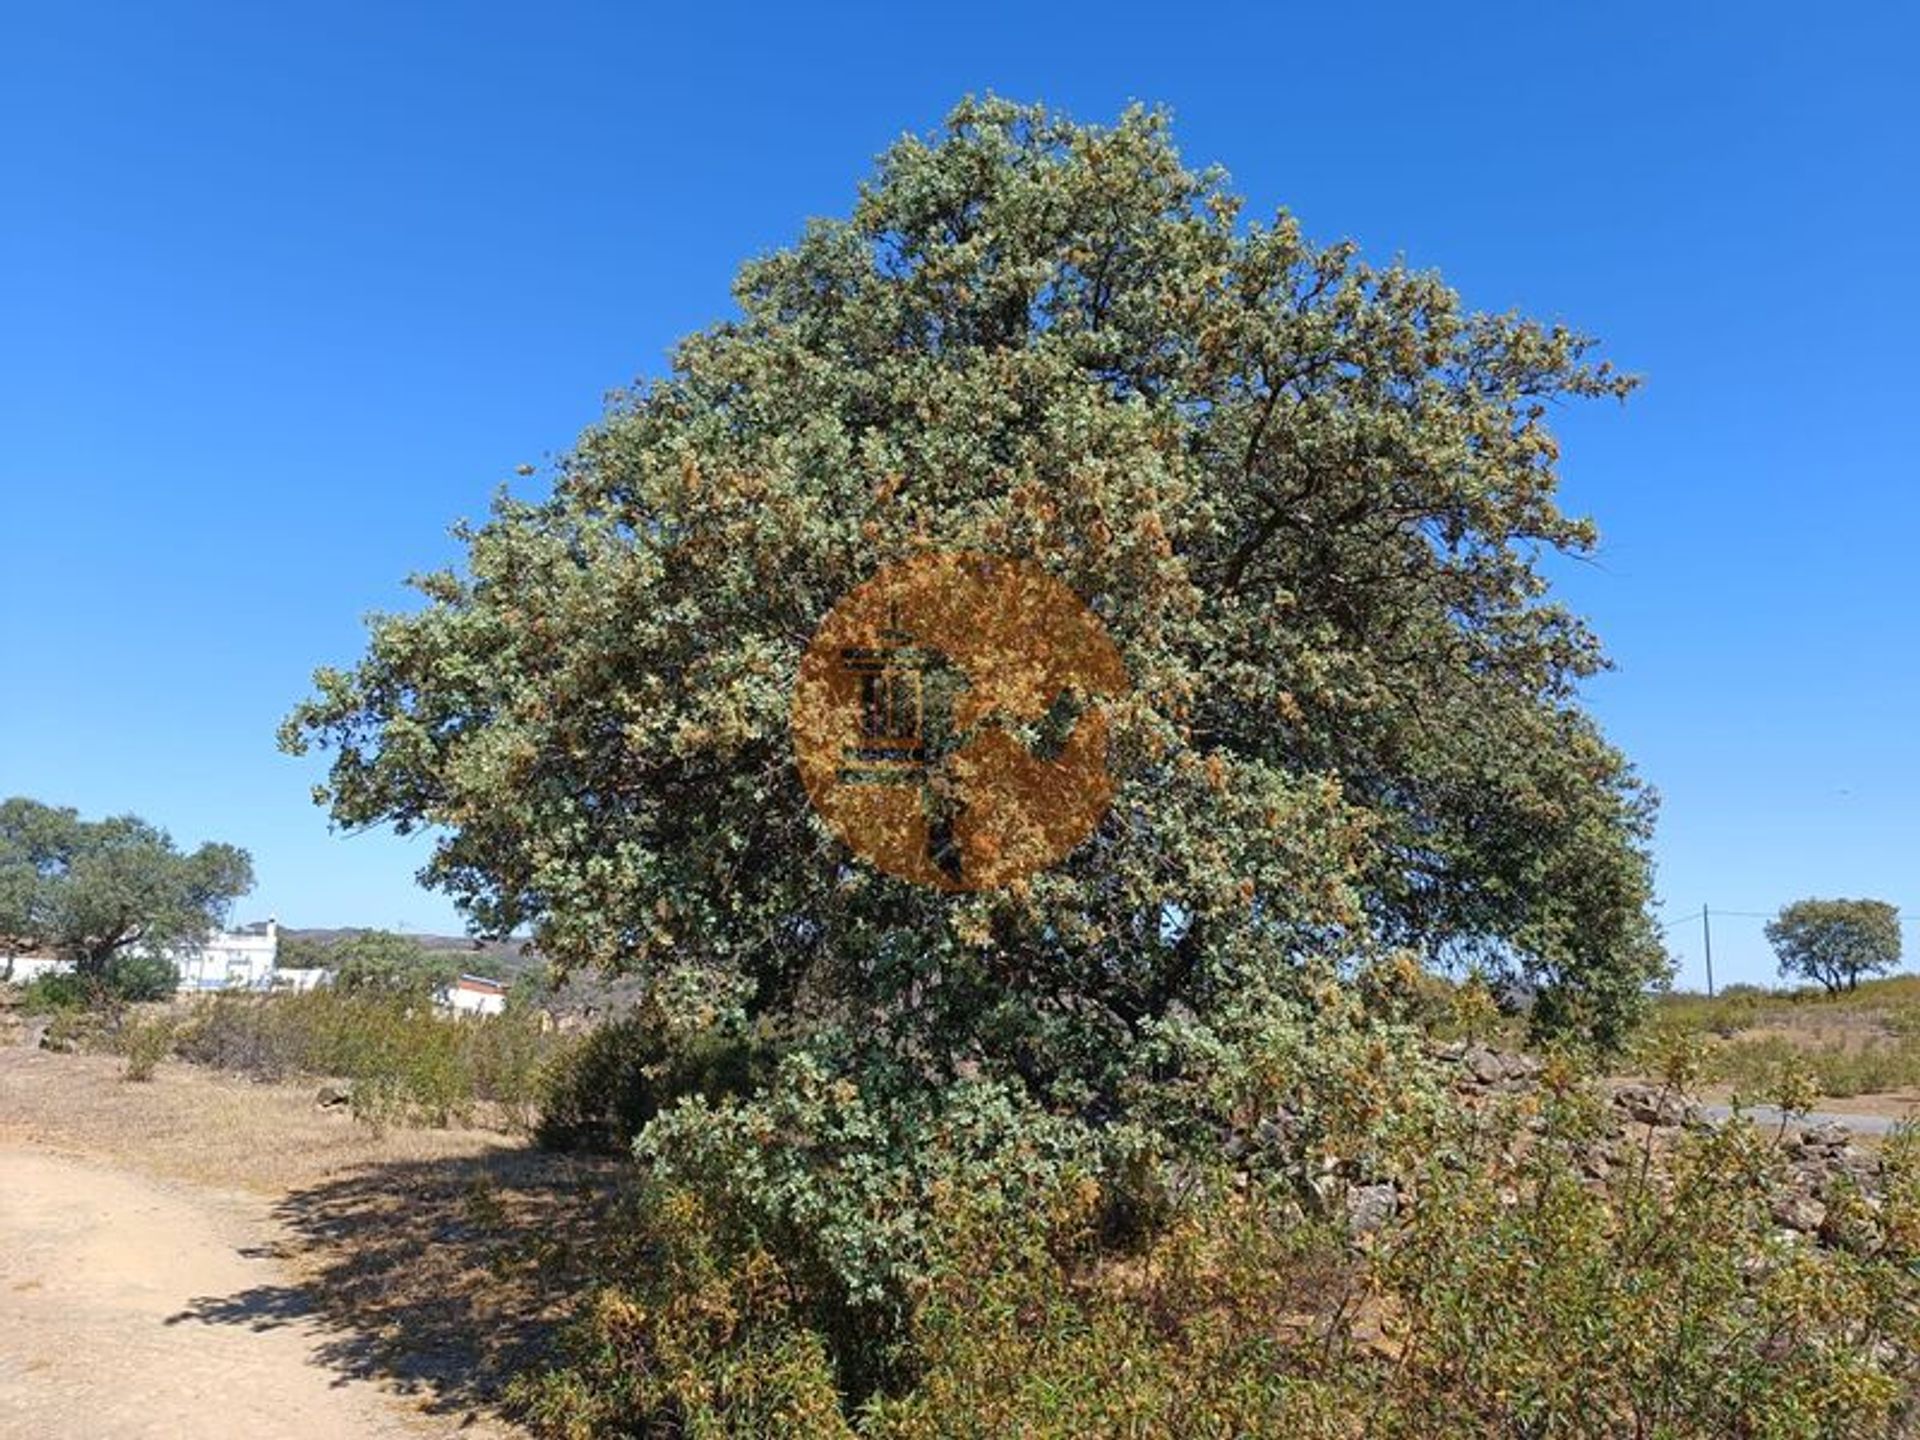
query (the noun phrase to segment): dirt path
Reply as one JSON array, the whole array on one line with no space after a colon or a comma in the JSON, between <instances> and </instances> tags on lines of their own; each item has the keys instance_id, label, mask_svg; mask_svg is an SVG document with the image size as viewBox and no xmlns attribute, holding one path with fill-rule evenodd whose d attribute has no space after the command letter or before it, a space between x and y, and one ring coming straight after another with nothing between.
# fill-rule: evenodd
<instances>
[{"instance_id":1,"label":"dirt path","mask_svg":"<svg viewBox=\"0 0 1920 1440\"><path fill-rule=\"evenodd\" d=\"M34 1144L0 1141L0 1437L69 1437L192 1437L196 1440L351 1440L452 1435L454 1423L421 1415L367 1381L338 1374L317 1353L328 1333L279 1267L268 1208L258 1196L168 1182Z\"/></svg>"}]
</instances>

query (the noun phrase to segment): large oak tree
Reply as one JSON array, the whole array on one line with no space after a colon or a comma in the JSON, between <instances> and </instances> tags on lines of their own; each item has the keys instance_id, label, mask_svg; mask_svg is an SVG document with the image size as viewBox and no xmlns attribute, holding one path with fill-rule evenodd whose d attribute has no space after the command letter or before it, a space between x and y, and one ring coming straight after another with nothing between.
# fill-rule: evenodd
<instances>
[{"instance_id":1,"label":"large oak tree","mask_svg":"<svg viewBox=\"0 0 1920 1440\"><path fill-rule=\"evenodd\" d=\"M683 341L669 373L623 396L560 466L549 499L499 498L459 571L419 577L425 608L378 619L356 667L322 671L282 743L332 752L322 800L339 824L431 828L439 838L426 874L490 932L529 926L554 962L637 973L704 1014L736 1009L795 1031L831 1029L924 1075L991 1073L1041 1100L1098 1114L1187 1065L1296 975L1392 950L1504 971L1537 987L1541 1024L1616 1041L1666 960L1648 920L1650 796L1578 703L1577 685L1605 664L1592 634L1548 593L1540 556L1589 550L1594 528L1557 507L1551 406L1631 389L1575 332L1518 316L1471 313L1435 274L1364 264L1351 244L1313 244L1288 214L1251 224L1218 175L1184 168L1159 115L1135 110L1111 127L1079 126L1040 109L993 101L961 105L939 135L893 146L851 210L740 271L737 315ZM987 551L1034 560L1091 604L1124 654L1133 688L1107 705L1116 800L1098 831L1059 867L1005 892L953 896L893 881L852 858L812 812L789 746L789 706L802 649L833 603L889 563L927 548Z\"/></svg>"}]
</instances>

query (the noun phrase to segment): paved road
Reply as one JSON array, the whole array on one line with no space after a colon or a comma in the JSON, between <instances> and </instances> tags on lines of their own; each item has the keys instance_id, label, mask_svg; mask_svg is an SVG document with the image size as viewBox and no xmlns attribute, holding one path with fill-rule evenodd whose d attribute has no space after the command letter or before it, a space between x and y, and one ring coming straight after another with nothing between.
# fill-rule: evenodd
<instances>
[{"instance_id":1,"label":"paved road","mask_svg":"<svg viewBox=\"0 0 1920 1440\"><path fill-rule=\"evenodd\" d=\"M1860 1135L1886 1135L1907 1121L1898 1117L1814 1111L1799 1116L1789 1117L1786 1122L1790 1128L1808 1128L1828 1124L1832 1124ZM1781 1124L1783 1116L1781 1111L1771 1106L1756 1105L1745 1107L1741 1112L1758 1126L1773 1127ZM1731 1107L1723 1105L1702 1105L1701 1112L1712 1120L1725 1120L1733 1114Z\"/></svg>"},{"instance_id":2,"label":"paved road","mask_svg":"<svg viewBox=\"0 0 1920 1440\"><path fill-rule=\"evenodd\" d=\"M92 1160L28 1145L0 1144L0 1436L64 1440L412 1440L454 1434L454 1426L420 1415L370 1384L330 1369L317 1353L327 1333L274 1259L264 1203L250 1197L169 1184Z\"/></svg>"}]
</instances>

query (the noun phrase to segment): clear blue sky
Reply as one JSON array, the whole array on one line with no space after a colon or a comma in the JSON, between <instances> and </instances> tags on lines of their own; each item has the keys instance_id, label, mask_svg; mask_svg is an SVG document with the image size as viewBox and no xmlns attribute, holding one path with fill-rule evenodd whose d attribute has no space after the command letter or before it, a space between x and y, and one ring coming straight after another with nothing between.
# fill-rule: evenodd
<instances>
[{"instance_id":1,"label":"clear blue sky","mask_svg":"<svg viewBox=\"0 0 1920 1440\"><path fill-rule=\"evenodd\" d=\"M0 9L0 793L149 816L185 842L229 838L253 851L261 884L241 910L298 923L458 928L451 906L411 884L422 850L386 836L334 837L306 797L318 767L277 754L272 731L316 664L354 659L364 611L406 603L401 577L450 558L449 522L481 513L494 486L566 449L611 388L660 369L673 339L726 313L736 263L795 236L807 215L843 213L873 156L903 130L927 130L962 93L990 89L1104 120L1135 98L1171 105L1188 159L1224 162L1257 213L1288 205L1313 234L1441 270L1476 305L1572 321L1649 382L1634 402L1564 415L1567 497L1602 523L1604 551L1564 579L1619 661L1591 701L1666 799L1657 848L1666 919L1701 906L1762 913L1803 894L1879 895L1918 917L1915 554L1920 541L1913 360L1920 337L1920 22L1890 6L1721 5L1224 7L567 5L100 6L73 0ZM1721 980L1771 974L1757 918L1715 924ZM1675 926L1684 982L1700 980L1698 926Z\"/></svg>"}]
</instances>

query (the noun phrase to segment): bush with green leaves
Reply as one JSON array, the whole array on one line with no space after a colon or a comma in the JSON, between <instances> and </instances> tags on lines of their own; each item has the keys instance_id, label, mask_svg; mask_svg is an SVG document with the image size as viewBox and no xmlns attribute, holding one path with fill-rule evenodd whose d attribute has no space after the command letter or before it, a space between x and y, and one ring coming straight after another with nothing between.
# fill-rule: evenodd
<instances>
[{"instance_id":1,"label":"bush with green leaves","mask_svg":"<svg viewBox=\"0 0 1920 1440\"><path fill-rule=\"evenodd\" d=\"M124 1078L131 1081L144 1082L152 1080L160 1061L171 1053L176 1031L176 1021L163 1014L135 1016L122 1025L115 1038L116 1047L126 1058Z\"/></svg>"},{"instance_id":2,"label":"bush with green leaves","mask_svg":"<svg viewBox=\"0 0 1920 1440\"><path fill-rule=\"evenodd\" d=\"M93 1003L98 993L97 986L76 973L54 971L38 975L19 988L19 1002L22 1009L28 1014L44 1014L85 1008Z\"/></svg>"},{"instance_id":3,"label":"bush with green leaves","mask_svg":"<svg viewBox=\"0 0 1920 1440\"><path fill-rule=\"evenodd\" d=\"M160 956L122 952L105 963L102 978L104 991L115 999L131 1002L150 1002L171 999L179 986L179 971L172 962Z\"/></svg>"},{"instance_id":4,"label":"bush with green leaves","mask_svg":"<svg viewBox=\"0 0 1920 1440\"><path fill-rule=\"evenodd\" d=\"M542 1079L536 1138L545 1148L628 1154L641 1132L664 1108L685 1097L699 1095L713 1100L749 1092L763 1075L771 1048L765 1039L722 1027L691 1035L677 1035L660 1019L643 1011L595 1027L553 1053Z\"/></svg>"},{"instance_id":5,"label":"bush with green leaves","mask_svg":"<svg viewBox=\"0 0 1920 1440\"><path fill-rule=\"evenodd\" d=\"M20 1004L28 1013L44 1013L92 1006L110 1008L124 1003L161 1001L174 997L178 984L178 971L171 962L156 956L120 953L105 959L96 971L52 971L39 975L20 988Z\"/></svg>"},{"instance_id":6,"label":"bush with green leaves","mask_svg":"<svg viewBox=\"0 0 1920 1440\"><path fill-rule=\"evenodd\" d=\"M356 931L326 946L322 963L333 972L331 984L342 991L375 990L421 999L428 998L457 979L461 967L456 955L428 950L416 940L392 932L368 929Z\"/></svg>"}]
</instances>

